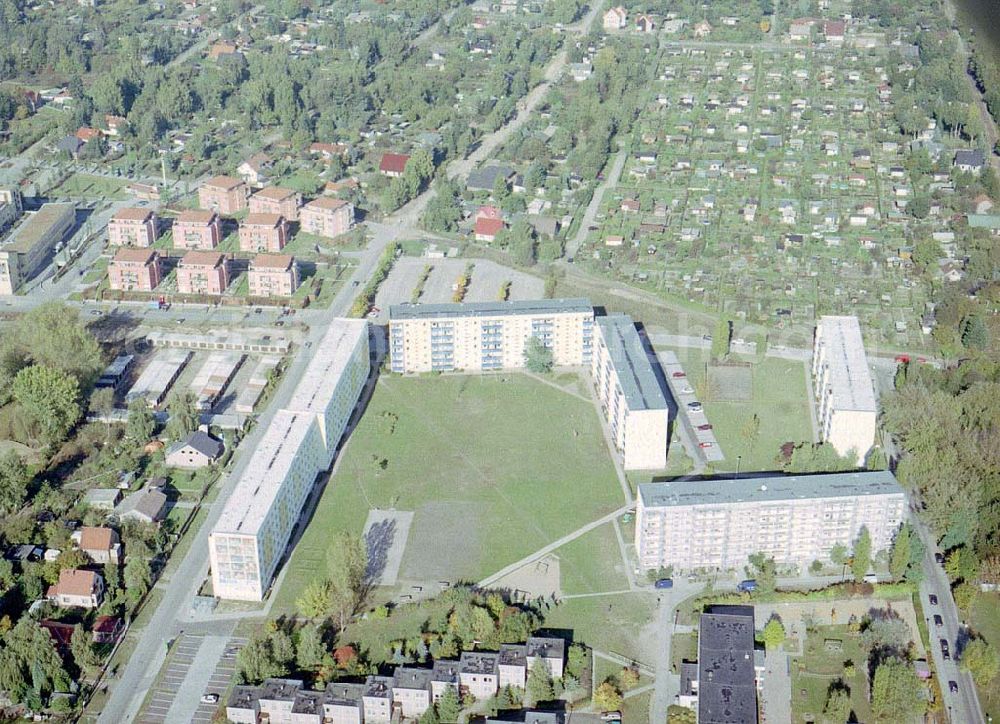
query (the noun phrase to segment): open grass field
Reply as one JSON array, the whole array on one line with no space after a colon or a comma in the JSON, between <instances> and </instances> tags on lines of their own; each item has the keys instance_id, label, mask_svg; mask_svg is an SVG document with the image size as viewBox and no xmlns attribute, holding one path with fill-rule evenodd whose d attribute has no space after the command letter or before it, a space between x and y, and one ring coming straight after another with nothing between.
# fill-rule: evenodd
<instances>
[{"instance_id":1,"label":"open grass field","mask_svg":"<svg viewBox=\"0 0 1000 724\"><path fill-rule=\"evenodd\" d=\"M124 188L128 182L122 180L81 173L77 173L69 177L52 192L56 196L108 199L118 199L125 198Z\"/></svg>"},{"instance_id":2,"label":"open grass field","mask_svg":"<svg viewBox=\"0 0 1000 724\"><path fill-rule=\"evenodd\" d=\"M293 553L275 605L277 610L290 611L303 588L324 569L326 547L332 533L344 529L360 534L371 507L415 512L399 576L404 581L478 580L622 505L622 496L593 404L516 373L497 376L383 377L314 513L312 521Z\"/></svg>"},{"instance_id":3,"label":"open grass field","mask_svg":"<svg viewBox=\"0 0 1000 724\"><path fill-rule=\"evenodd\" d=\"M980 593L972 610L972 628L995 647L1000 647L1000 601L1000 593L996 592ZM989 687L979 687L979 695L984 712L994 716L1000 713L1000 677L996 677Z\"/></svg>"},{"instance_id":4,"label":"open grass field","mask_svg":"<svg viewBox=\"0 0 1000 724\"><path fill-rule=\"evenodd\" d=\"M829 685L841 677L850 689L852 706L857 721L871 721L872 717L866 693L865 676L866 659L858 634L849 632L847 625L819 626L807 639L803 656L791 658L792 690L792 710L793 720L796 724L816 721L822 712L828 695ZM828 639L842 641L842 650L829 652L823 642ZM844 663L847 659L855 663L855 676L843 677Z\"/></svg>"},{"instance_id":5,"label":"open grass field","mask_svg":"<svg viewBox=\"0 0 1000 724\"><path fill-rule=\"evenodd\" d=\"M720 400L706 381L707 351L695 349L675 349L676 354L705 408L707 417L726 457L717 467L729 470L736 468L737 456L741 456L740 471L772 470L776 467L774 461L783 443L811 441L812 436L806 371L802 362L766 357L762 362L754 363L752 371L752 395L749 401ZM758 436L752 445L744 434L744 428L753 415L757 415L760 421Z\"/></svg>"},{"instance_id":6,"label":"open grass field","mask_svg":"<svg viewBox=\"0 0 1000 724\"><path fill-rule=\"evenodd\" d=\"M573 632L573 639L598 650L621 655L651 666L655 664L656 646L656 597L654 593L638 593L569 599L561 602L545 614L545 626L549 629L565 629Z\"/></svg>"},{"instance_id":7,"label":"open grass field","mask_svg":"<svg viewBox=\"0 0 1000 724\"><path fill-rule=\"evenodd\" d=\"M612 523L607 523L556 549L555 554L560 558L561 591L565 595L623 590L628 589L628 581Z\"/></svg>"}]
</instances>

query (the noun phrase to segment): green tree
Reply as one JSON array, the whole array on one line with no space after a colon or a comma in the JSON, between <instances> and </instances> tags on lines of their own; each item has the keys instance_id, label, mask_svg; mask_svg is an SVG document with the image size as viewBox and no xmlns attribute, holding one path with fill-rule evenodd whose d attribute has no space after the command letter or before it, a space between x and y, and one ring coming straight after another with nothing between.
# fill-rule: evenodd
<instances>
[{"instance_id":1,"label":"green tree","mask_svg":"<svg viewBox=\"0 0 1000 724\"><path fill-rule=\"evenodd\" d=\"M296 662L300 669L308 671L316 671L327 653L320 630L315 624L306 624L298 633L298 644L296 648Z\"/></svg>"},{"instance_id":2,"label":"green tree","mask_svg":"<svg viewBox=\"0 0 1000 724\"><path fill-rule=\"evenodd\" d=\"M874 673L871 697L872 711L877 721L886 722L901 722L914 720L924 713L927 704L922 694L922 685L913 668L909 663L895 658L890 658L879 664Z\"/></svg>"},{"instance_id":3,"label":"green tree","mask_svg":"<svg viewBox=\"0 0 1000 724\"><path fill-rule=\"evenodd\" d=\"M327 550L327 569L329 576L331 611L338 617L340 631L344 628L347 618L352 615L365 593L365 574L368 562L366 543L361 537L342 530L334 538Z\"/></svg>"},{"instance_id":4,"label":"green tree","mask_svg":"<svg viewBox=\"0 0 1000 724\"><path fill-rule=\"evenodd\" d=\"M623 698L621 693L611 681L605 681L596 688L592 697L593 705L601 711L620 711L623 703Z\"/></svg>"},{"instance_id":5,"label":"green tree","mask_svg":"<svg viewBox=\"0 0 1000 724\"><path fill-rule=\"evenodd\" d=\"M838 681L830 686L822 715L822 721L826 724L843 724L849 721L852 709L850 691L842 681Z\"/></svg>"},{"instance_id":6,"label":"green tree","mask_svg":"<svg viewBox=\"0 0 1000 724\"><path fill-rule=\"evenodd\" d=\"M899 530L893 542L889 563L889 570L894 580L898 581L903 579L911 560L911 544L910 546L911 532L910 527L907 522Z\"/></svg>"},{"instance_id":7,"label":"green tree","mask_svg":"<svg viewBox=\"0 0 1000 724\"><path fill-rule=\"evenodd\" d=\"M82 670L87 670L100 664L100 658L96 653L91 642L90 636L83 628L80 624L76 624L72 633L70 643L70 649L74 660L77 666Z\"/></svg>"},{"instance_id":8,"label":"green tree","mask_svg":"<svg viewBox=\"0 0 1000 724\"><path fill-rule=\"evenodd\" d=\"M724 358L729 354L731 341L732 329L732 321L721 317L717 322L713 333L711 345L711 357L715 360L720 360Z\"/></svg>"},{"instance_id":9,"label":"green tree","mask_svg":"<svg viewBox=\"0 0 1000 724\"><path fill-rule=\"evenodd\" d=\"M26 497L27 488L32 479L31 473L19 454L12 450L0 455L0 514L8 515L20 509Z\"/></svg>"},{"instance_id":10,"label":"green tree","mask_svg":"<svg viewBox=\"0 0 1000 724\"><path fill-rule=\"evenodd\" d=\"M39 365L32 365L21 370L15 378L12 388L13 396L28 419L46 442L53 444L63 440L73 426L80 418L82 413L79 402L79 385L76 378L60 370Z\"/></svg>"},{"instance_id":11,"label":"green tree","mask_svg":"<svg viewBox=\"0 0 1000 724\"><path fill-rule=\"evenodd\" d=\"M551 349L544 344L539 338L532 336L527 341L524 351L524 358L527 369L532 372L538 374L547 373L551 371L553 364L553 354Z\"/></svg>"},{"instance_id":12,"label":"green tree","mask_svg":"<svg viewBox=\"0 0 1000 724\"><path fill-rule=\"evenodd\" d=\"M961 340L964 347L971 349L988 349L990 342L990 337L988 328L980 315L968 315L962 320L961 329Z\"/></svg>"},{"instance_id":13,"label":"green tree","mask_svg":"<svg viewBox=\"0 0 1000 724\"><path fill-rule=\"evenodd\" d=\"M761 422L758 414L752 414L744 423L741 429L740 433L747 444L750 455L752 453L754 446L759 437Z\"/></svg>"},{"instance_id":14,"label":"green tree","mask_svg":"<svg viewBox=\"0 0 1000 724\"><path fill-rule=\"evenodd\" d=\"M835 565L846 565L849 559L849 550L842 544L838 543L831 547L830 554L830 560Z\"/></svg>"},{"instance_id":15,"label":"green tree","mask_svg":"<svg viewBox=\"0 0 1000 724\"><path fill-rule=\"evenodd\" d=\"M866 526L862 526L857 539L854 544L853 557L851 563L851 569L855 582L861 582L867 574L871 564L871 559L872 547L870 534Z\"/></svg>"},{"instance_id":16,"label":"green tree","mask_svg":"<svg viewBox=\"0 0 1000 724\"><path fill-rule=\"evenodd\" d=\"M539 657L534 662L528 673L526 685L526 695L533 705L543 702L548 702L555 698L553 683L550 671L544 660Z\"/></svg>"},{"instance_id":17,"label":"green tree","mask_svg":"<svg viewBox=\"0 0 1000 724\"><path fill-rule=\"evenodd\" d=\"M426 228L436 231L456 231L462 218L461 200L457 190L454 185L446 181L437 182L436 192L428 203L423 219L423 223Z\"/></svg>"},{"instance_id":18,"label":"green tree","mask_svg":"<svg viewBox=\"0 0 1000 724\"><path fill-rule=\"evenodd\" d=\"M150 566L146 558L140 555L130 554L125 565L123 575L126 593L130 600L134 604L141 600L152 584L152 574Z\"/></svg>"},{"instance_id":19,"label":"green tree","mask_svg":"<svg viewBox=\"0 0 1000 724\"><path fill-rule=\"evenodd\" d=\"M244 683L253 684L258 684L267 678L284 677L289 671L288 666L277 659L274 652L271 637L266 635L256 635L237 653L237 678Z\"/></svg>"},{"instance_id":20,"label":"green tree","mask_svg":"<svg viewBox=\"0 0 1000 724\"><path fill-rule=\"evenodd\" d=\"M175 392L171 397L168 406L169 416L166 427L166 432L169 438L176 440L182 439L190 433L197 429L200 421L200 412L198 408L196 396L191 391Z\"/></svg>"},{"instance_id":21,"label":"green tree","mask_svg":"<svg viewBox=\"0 0 1000 724\"><path fill-rule=\"evenodd\" d=\"M156 420L145 399L137 398L128 405L128 415L125 430L125 437L129 440L141 444L146 443L153 435L156 425Z\"/></svg>"},{"instance_id":22,"label":"green tree","mask_svg":"<svg viewBox=\"0 0 1000 724\"><path fill-rule=\"evenodd\" d=\"M775 590L777 581L777 573L776 564L774 558L769 556L762 552L758 552L750 555L748 558L749 565L745 567L745 571L749 579L754 579L757 583L757 590L761 593L770 593Z\"/></svg>"},{"instance_id":23,"label":"green tree","mask_svg":"<svg viewBox=\"0 0 1000 724\"><path fill-rule=\"evenodd\" d=\"M772 616L765 625L761 635L761 639L767 650L777 649L785 642L786 633L783 625L778 617Z\"/></svg>"},{"instance_id":24,"label":"green tree","mask_svg":"<svg viewBox=\"0 0 1000 724\"><path fill-rule=\"evenodd\" d=\"M945 563L945 571L953 582L965 581L973 582L979 570L980 563L973 549L968 546L960 546L948 553Z\"/></svg>"},{"instance_id":25,"label":"green tree","mask_svg":"<svg viewBox=\"0 0 1000 724\"><path fill-rule=\"evenodd\" d=\"M1000 671L1000 656L994 646L982 638L974 638L963 650L961 660L961 668L971 674L979 687L983 689L989 689L992 682Z\"/></svg>"},{"instance_id":26,"label":"green tree","mask_svg":"<svg viewBox=\"0 0 1000 724\"><path fill-rule=\"evenodd\" d=\"M462 706L456 687L448 686L442 694L437 703L437 713L440 720L443 724L454 724L458 722Z\"/></svg>"},{"instance_id":27,"label":"green tree","mask_svg":"<svg viewBox=\"0 0 1000 724\"><path fill-rule=\"evenodd\" d=\"M638 684L640 680L639 674L637 670L629 667L624 667L618 676L618 682L622 691L629 691L635 688Z\"/></svg>"},{"instance_id":28,"label":"green tree","mask_svg":"<svg viewBox=\"0 0 1000 724\"><path fill-rule=\"evenodd\" d=\"M673 704L668 707L667 718L667 724L697 724L696 711L693 709Z\"/></svg>"},{"instance_id":29,"label":"green tree","mask_svg":"<svg viewBox=\"0 0 1000 724\"><path fill-rule=\"evenodd\" d=\"M304 590L302 594L296 601L296 606L300 614L307 618L318 618L328 614L331 607L331 590L329 581L325 579L312 581Z\"/></svg>"},{"instance_id":30,"label":"green tree","mask_svg":"<svg viewBox=\"0 0 1000 724\"><path fill-rule=\"evenodd\" d=\"M17 367L33 364L58 370L76 378L81 389L88 389L102 369L101 351L97 342L81 321L77 310L60 302L55 302L42 305L21 316L0 339L0 349L18 360Z\"/></svg>"}]
</instances>

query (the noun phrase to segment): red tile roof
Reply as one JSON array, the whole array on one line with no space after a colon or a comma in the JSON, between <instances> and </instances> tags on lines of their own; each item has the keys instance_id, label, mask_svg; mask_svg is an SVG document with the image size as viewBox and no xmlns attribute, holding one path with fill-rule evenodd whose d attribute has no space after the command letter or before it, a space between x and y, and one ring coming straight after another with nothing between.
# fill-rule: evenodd
<instances>
[{"instance_id":1,"label":"red tile roof","mask_svg":"<svg viewBox=\"0 0 1000 724\"><path fill-rule=\"evenodd\" d=\"M280 214L262 213L248 213L242 225L277 227L281 223L283 218Z\"/></svg>"},{"instance_id":2,"label":"red tile roof","mask_svg":"<svg viewBox=\"0 0 1000 724\"><path fill-rule=\"evenodd\" d=\"M153 215L152 209L135 207L121 208L112 216L113 220L144 221Z\"/></svg>"},{"instance_id":3,"label":"red tile roof","mask_svg":"<svg viewBox=\"0 0 1000 724\"><path fill-rule=\"evenodd\" d=\"M158 254L155 250L146 248L121 248L116 251L113 262L123 262L147 264ZM81 537L81 548L97 548L97 546L83 546L84 537ZM103 529L93 529L97 531Z\"/></svg>"},{"instance_id":4,"label":"red tile roof","mask_svg":"<svg viewBox=\"0 0 1000 724\"><path fill-rule=\"evenodd\" d=\"M86 526L81 529L80 548L83 550L96 550L107 551L111 550L114 544L115 533L111 528ZM136 249L131 251L142 251L144 259L135 259L138 261L145 261L156 251L144 249ZM122 250L123 251L130 251L127 249Z\"/></svg>"},{"instance_id":5,"label":"red tile roof","mask_svg":"<svg viewBox=\"0 0 1000 724\"><path fill-rule=\"evenodd\" d=\"M386 153L382 156L379 168L380 172L399 173L403 173L406 165L410 157L404 154Z\"/></svg>"},{"instance_id":6,"label":"red tile roof","mask_svg":"<svg viewBox=\"0 0 1000 724\"><path fill-rule=\"evenodd\" d=\"M183 266L204 266L217 267L226 259L222 253L209 251L190 251L185 254L180 263Z\"/></svg>"},{"instance_id":7,"label":"red tile roof","mask_svg":"<svg viewBox=\"0 0 1000 724\"><path fill-rule=\"evenodd\" d=\"M217 214L213 211L201 210L185 210L177 218L177 222L186 223L207 225L217 218Z\"/></svg>"},{"instance_id":8,"label":"red tile roof","mask_svg":"<svg viewBox=\"0 0 1000 724\"><path fill-rule=\"evenodd\" d=\"M504 223L502 219L484 218L477 218L475 226L475 235L482 235L491 237L495 237L498 233L504 229Z\"/></svg>"}]
</instances>

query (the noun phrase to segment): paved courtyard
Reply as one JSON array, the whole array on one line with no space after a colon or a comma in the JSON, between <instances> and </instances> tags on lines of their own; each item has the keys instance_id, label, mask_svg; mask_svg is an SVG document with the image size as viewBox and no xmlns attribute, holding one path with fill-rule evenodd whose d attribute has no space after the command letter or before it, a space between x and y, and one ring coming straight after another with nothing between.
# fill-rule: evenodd
<instances>
[{"instance_id":1,"label":"paved courtyard","mask_svg":"<svg viewBox=\"0 0 1000 724\"><path fill-rule=\"evenodd\" d=\"M369 512L363 535L366 542L368 554L368 567L366 571L366 578L372 585L391 586L396 584L410 527L413 517L413 512L374 509Z\"/></svg>"}]
</instances>

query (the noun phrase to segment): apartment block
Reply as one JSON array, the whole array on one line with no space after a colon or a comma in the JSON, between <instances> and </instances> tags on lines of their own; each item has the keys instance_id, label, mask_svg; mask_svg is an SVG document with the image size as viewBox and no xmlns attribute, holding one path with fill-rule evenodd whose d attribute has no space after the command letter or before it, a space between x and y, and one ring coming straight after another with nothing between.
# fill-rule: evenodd
<instances>
[{"instance_id":1,"label":"apartment block","mask_svg":"<svg viewBox=\"0 0 1000 724\"><path fill-rule=\"evenodd\" d=\"M142 291L149 292L156 288L162 279L162 269L159 255L156 250L145 248L120 248L107 268L110 289L124 291Z\"/></svg>"},{"instance_id":2,"label":"apartment block","mask_svg":"<svg viewBox=\"0 0 1000 724\"><path fill-rule=\"evenodd\" d=\"M743 724L756 724L758 720L757 685L758 679L757 662L759 658L755 645L754 611L752 606L714 606L699 618L697 678L697 721L709 724L717 722L739 722Z\"/></svg>"},{"instance_id":3,"label":"apartment block","mask_svg":"<svg viewBox=\"0 0 1000 724\"><path fill-rule=\"evenodd\" d=\"M851 316L822 316L817 326L814 341L812 374L822 441L829 442L841 456L853 454L861 465L875 442L877 423L877 410L873 385L864 348L858 318Z\"/></svg>"},{"instance_id":4,"label":"apartment block","mask_svg":"<svg viewBox=\"0 0 1000 724\"><path fill-rule=\"evenodd\" d=\"M39 271L54 251L57 244L63 240L75 224L75 206L67 203L46 203L40 209L29 216L20 223L5 241L0 242L0 295L13 295L21 285Z\"/></svg>"},{"instance_id":5,"label":"apartment block","mask_svg":"<svg viewBox=\"0 0 1000 724\"><path fill-rule=\"evenodd\" d=\"M669 413L667 404L659 379L631 318L621 313L596 318L591 370L597 394L625 469L661 470L666 467Z\"/></svg>"},{"instance_id":6,"label":"apartment block","mask_svg":"<svg viewBox=\"0 0 1000 724\"><path fill-rule=\"evenodd\" d=\"M204 210L212 210L222 215L231 215L248 207L248 186L240 179L227 176L217 176L205 181L199 189L199 207Z\"/></svg>"},{"instance_id":7,"label":"apartment block","mask_svg":"<svg viewBox=\"0 0 1000 724\"><path fill-rule=\"evenodd\" d=\"M299 271L294 257L290 255L266 254L259 254L251 260L248 274L249 292L250 297L291 297L299 285Z\"/></svg>"},{"instance_id":8,"label":"apartment block","mask_svg":"<svg viewBox=\"0 0 1000 724\"><path fill-rule=\"evenodd\" d=\"M228 261L225 255L218 252L196 251L189 251L181 260L176 269L176 280L178 292L184 294L197 294L220 295L224 292L229 283L229 274Z\"/></svg>"},{"instance_id":9,"label":"apartment block","mask_svg":"<svg viewBox=\"0 0 1000 724\"><path fill-rule=\"evenodd\" d=\"M828 560L831 548L838 544L850 549L864 526L871 535L873 553L888 549L907 513L904 492L890 471L793 476L640 483L636 515L635 543L641 567L645 570L671 566L677 571L743 569L750 554L761 552L773 557L778 565L808 566L814 560Z\"/></svg>"},{"instance_id":10,"label":"apartment block","mask_svg":"<svg viewBox=\"0 0 1000 724\"><path fill-rule=\"evenodd\" d=\"M220 598L257 601L262 599L273 577L300 513L318 475L330 467L370 371L368 324L363 320L338 319L333 321L319 343L287 406L277 412L252 455L209 538L209 551L214 594Z\"/></svg>"},{"instance_id":11,"label":"apartment block","mask_svg":"<svg viewBox=\"0 0 1000 724\"><path fill-rule=\"evenodd\" d=\"M399 373L460 370L481 371L525 367L524 352L529 339L535 337L552 350L554 364L558 366L590 366L594 317L591 305L587 299L534 300L536 301L480 302L452 304L402 304L389 307L391 371Z\"/></svg>"},{"instance_id":12,"label":"apartment block","mask_svg":"<svg viewBox=\"0 0 1000 724\"><path fill-rule=\"evenodd\" d=\"M22 195L17 188L9 187L0 187L0 233L4 232L16 222L23 213Z\"/></svg>"},{"instance_id":13,"label":"apartment block","mask_svg":"<svg viewBox=\"0 0 1000 724\"><path fill-rule=\"evenodd\" d=\"M172 234L173 248L189 250L193 249L210 250L218 246L222 238L222 226L220 216L213 211L188 210L181 213L174 222L172 228Z\"/></svg>"},{"instance_id":14,"label":"apartment block","mask_svg":"<svg viewBox=\"0 0 1000 724\"><path fill-rule=\"evenodd\" d=\"M250 212L239 227L239 245L241 251L262 253L266 252L277 253L283 249L288 240L288 225L284 217L278 214Z\"/></svg>"},{"instance_id":15,"label":"apartment block","mask_svg":"<svg viewBox=\"0 0 1000 724\"><path fill-rule=\"evenodd\" d=\"M157 231L155 214L151 209L134 207L120 209L114 214L108 224L109 245L117 246L150 247L155 243Z\"/></svg>"},{"instance_id":16,"label":"apartment block","mask_svg":"<svg viewBox=\"0 0 1000 724\"><path fill-rule=\"evenodd\" d=\"M286 220L295 221L299 220L299 209L302 204L302 194L291 189L276 187L266 187L252 195L249 200L249 213L254 214L267 214L283 216Z\"/></svg>"},{"instance_id":17,"label":"apartment block","mask_svg":"<svg viewBox=\"0 0 1000 724\"><path fill-rule=\"evenodd\" d=\"M354 206L349 202L331 197L324 196L314 200L302 207L299 217L302 231L327 238L334 238L350 230L354 222Z\"/></svg>"}]
</instances>

